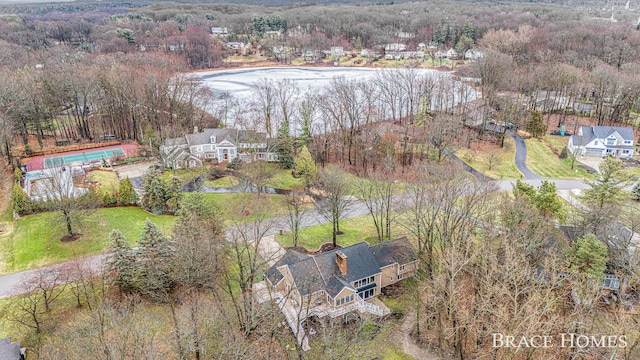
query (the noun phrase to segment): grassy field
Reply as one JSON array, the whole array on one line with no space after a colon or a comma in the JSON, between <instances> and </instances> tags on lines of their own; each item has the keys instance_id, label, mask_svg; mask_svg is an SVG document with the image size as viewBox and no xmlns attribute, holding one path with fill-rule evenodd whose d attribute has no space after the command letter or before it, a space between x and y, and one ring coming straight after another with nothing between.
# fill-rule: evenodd
<instances>
[{"instance_id":1,"label":"grassy field","mask_svg":"<svg viewBox=\"0 0 640 360\"><path fill-rule=\"evenodd\" d=\"M504 143L504 147L494 149L497 153L491 155L496 155L498 159L489 171L487 151L482 149L476 149L460 148L456 153L464 162L486 175L496 179L521 179L522 175L515 165L515 141L510 137L506 137Z\"/></svg>"},{"instance_id":2,"label":"grassy field","mask_svg":"<svg viewBox=\"0 0 640 360\"><path fill-rule=\"evenodd\" d=\"M106 208L94 210L89 214L81 231L83 235L76 241L64 243L59 240L67 233L64 224L60 219L58 213L43 213L23 217L16 221L14 231L9 235L0 238L3 250L1 273L9 273L54 263L85 255L96 254L105 249L109 240L109 234L112 229L119 229L132 245L138 237L147 218L159 226L163 232L170 233L176 218L172 216L154 216L137 207L122 207L120 208Z\"/></svg>"},{"instance_id":3,"label":"grassy field","mask_svg":"<svg viewBox=\"0 0 640 360\"><path fill-rule=\"evenodd\" d=\"M371 217L367 215L350 219L347 219L340 222L340 230L344 233L337 236L337 243L341 246L346 246L365 241L374 244L378 242L376 230ZM328 223L307 228L300 229L298 245L303 247L311 251L317 250L322 244L332 242L332 225ZM289 247L293 246L292 232L286 232L281 235L276 235L276 240L285 247ZM405 235L402 228L392 225L392 238L397 238Z\"/></svg>"},{"instance_id":4,"label":"grassy field","mask_svg":"<svg viewBox=\"0 0 640 360\"><path fill-rule=\"evenodd\" d=\"M267 186L279 189L283 189L290 190L296 188L302 188L306 185L303 178L294 178L290 169L282 169L278 167L275 171L275 173L266 183Z\"/></svg>"},{"instance_id":5,"label":"grassy field","mask_svg":"<svg viewBox=\"0 0 640 360\"><path fill-rule=\"evenodd\" d=\"M640 178L640 167L632 166L631 166L624 168L622 171L623 176L627 177L631 180L629 181L637 182Z\"/></svg>"},{"instance_id":6,"label":"grassy field","mask_svg":"<svg viewBox=\"0 0 640 360\"><path fill-rule=\"evenodd\" d=\"M237 186L239 182L238 178L234 176L227 176L214 180L205 180L204 183L207 186L213 188L221 188Z\"/></svg>"},{"instance_id":7,"label":"grassy field","mask_svg":"<svg viewBox=\"0 0 640 360\"><path fill-rule=\"evenodd\" d=\"M98 170L96 171L92 171L88 173L88 180L90 181L99 183L101 185L99 191L104 194L113 194L118 191L119 185L119 181L117 176L115 172L109 171L104 171Z\"/></svg>"},{"instance_id":8,"label":"grassy field","mask_svg":"<svg viewBox=\"0 0 640 360\"><path fill-rule=\"evenodd\" d=\"M593 178L587 172L577 167L579 163L576 160L576 167L572 171L571 166L571 160L567 159L561 160L553 151L554 149L559 152L566 144L566 139L553 136L546 136L540 139L532 138L525 140L527 148L527 156L526 163L528 168L533 172L541 176L554 179ZM560 140L565 141L563 146Z\"/></svg>"},{"instance_id":9,"label":"grassy field","mask_svg":"<svg viewBox=\"0 0 640 360\"><path fill-rule=\"evenodd\" d=\"M284 195L259 194L251 193L203 193L205 200L209 205L213 205L219 210L221 218L228 224L233 220L239 218L238 212L242 205L246 205L248 213L246 212L242 215L248 216L248 220L252 219L251 210L260 208L268 212L268 216L273 216L284 215L287 211L285 199ZM256 206L259 201L265 202L260 207ZM190 196L188 193L184 196Z\"/></svg>"}]
</instances>

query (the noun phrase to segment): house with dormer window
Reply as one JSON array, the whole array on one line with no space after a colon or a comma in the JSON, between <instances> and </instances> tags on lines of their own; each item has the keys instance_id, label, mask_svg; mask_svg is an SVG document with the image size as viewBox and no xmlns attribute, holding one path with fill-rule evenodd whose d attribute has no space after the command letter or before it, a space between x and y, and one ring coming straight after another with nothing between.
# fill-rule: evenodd
<instances>
[{"instance_id":1,"label":"house with dormer window","mask_svg":"<svg viewBox=\"0 0 640 360\"><path fill-rule=\"evenodd\" d=\"M215 160L219 162L229 162L237 158L247 162L261 160L274 162L279 160L275 147L266 134L250 130L220 129L207 128L200 132L196 127L193 134L188 134L182 137L166 139L160 149L160 153L166 167L171 169L190 168L202 166L203 160Z\"/></svg>"},{"instance_id":2,"label":"house with dormer window","mask_svg":"<svg viewBox=\"0 0 640 360\"><path fill-rule=\"evenodd\" d=\"M270 292L283 312L291 328L301 344L306 340L301 324L308 318L314 316L319 318L343 316L352 312L367 313L380 317L389 311L376 297L380 295L383 288L415 275L418 268L418 257L406 238L400 238L371 246L364 241L350 246L314 255L308 255L291 249L267 271L265 278Z\"/></svg>"},{"instance_id":3,"label":"house with dormer window","mask_svg":"<svg viewBox=\"0 0 640 360\"><path fill-rule=\"evenodd\" d=\"M632 156L634 152L634 133L632 127L596 126L581 126L577 133L571 136L568 143L568 150L574 154L586 156L601 156L599 157L610 156L624 158Z\"/></svg>"}]
</instances>

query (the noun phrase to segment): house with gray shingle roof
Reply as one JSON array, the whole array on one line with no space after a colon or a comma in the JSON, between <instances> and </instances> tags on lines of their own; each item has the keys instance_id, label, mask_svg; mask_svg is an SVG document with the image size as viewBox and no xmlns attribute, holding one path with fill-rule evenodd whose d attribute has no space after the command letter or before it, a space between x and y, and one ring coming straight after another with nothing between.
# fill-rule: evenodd
<instances>
[{"instance_id":1,"label":"house with gray shingle roof","mask_svg":"<svg viewBox=\"0 0 640 360\"><path fill-rule=\"evenodd\" d=\"M7 337L9 338L0 339L0 360L25 360L25 349L20 347L20 342L12 342L11 337Z\"/></svg>"},{"instance_id":2,"label":"house with gray shingle roof","mask_svg":"<svg viewBox=\"0 0 640 360\"><path fill-rule=\"evenodd\" d=\"M265 275L267 284L276 299L284 299L294 304L294 308L306 304L300 322L310 316L324 317L325 316L336 317L352 311L366 312L382 316L383 310L369 301L380 295L382 288L396 283L406 278L414 276L418 267L418 257L406 238L400 238L371 246L364 242L314 255L308 255L289 249L281 259L268 269Z\"/></svg>"},{"instance_id":3,"label":"house with gray shingle roof","mask_svg":"<svg viewBox=\"0 0 640 360\"><path fill-rule=\"evenodd\" d=\"M634 152L634 133L632 127L596 126L581 126L577 134L571 136L568 143L568 149L571 153L586 156L611 156L623 158L632 156Z\"/></svg>"},{"instance_id":4,"label":"house with gray shingle roof","mask_svg":"<svg viewBox=\"0 0 640 360\"><path fill-rule=\"evenodd\" d=\"M250 130L206 128L200 131L196 128L193 133L181 137L165 139L160 149L161 156L167 168L190 168L202 166L203 160L215 160L219 162L233 161L236 157L247 162L261 160L274 162L280 160L271 141L267 138L266 134Z\"/></svg>"}]
</instances>

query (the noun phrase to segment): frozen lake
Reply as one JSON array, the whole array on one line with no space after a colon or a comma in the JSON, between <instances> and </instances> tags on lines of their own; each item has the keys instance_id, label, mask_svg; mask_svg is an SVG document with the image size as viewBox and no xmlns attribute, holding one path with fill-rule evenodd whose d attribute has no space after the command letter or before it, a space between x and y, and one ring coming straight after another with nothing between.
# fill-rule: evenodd
<instances>
[{"instance_id":1,"label":"frozen lake","mask_svg":"<svg viewBox=\"0 0 640 360\"><path fill-rule=\"evenodd\" d=\"M356 67L338 67L316 68L294 67L272 67L268 68L253 68L193 73L202 79L203 83L217 95L226 92L241 100L250 97L252 85L264 78L276 81L287 78L295 81L299 89L303 92L308 89L319 91L329 86L332 79L336 77L343 77L347 79L367 80L374 78L377 72L384 71L393 71L393 69L376 69ZM423 75L429 74L451 76L447 73L430 69L416 69L417 73Z\"/></svg>"}]
</instances>

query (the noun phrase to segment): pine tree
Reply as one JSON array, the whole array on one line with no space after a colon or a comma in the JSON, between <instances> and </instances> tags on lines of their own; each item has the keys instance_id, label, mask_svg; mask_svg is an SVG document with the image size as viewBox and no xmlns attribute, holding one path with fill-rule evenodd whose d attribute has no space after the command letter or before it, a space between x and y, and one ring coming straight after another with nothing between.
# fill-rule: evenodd
<instances>
[{"instance_id":1,"label":"pine tree","mask_svg":"<svg viewBox=\"0 0 640 360\"><path fill-rule=\"evenodd\" d=\"M316 172L316 167L313 159L307 147L304 146L295 159L295 171L297 175L303 177L305 180L305 184L308 185L315 176Z\"/></svg>"},{"instance_id":2,"label":"pine tree","mask_svg":"<svg viewBox=\"0 0 640 360\"><path fill-rule=\"evenodd\" d=\"M119 183L118 200L119 204L124 205L131 205L137 203L137 195L129 178L129 177L124 178Z\"/></svg>"},{"instance_id":3,"label":"pine tree","mask_svg":"<svg viewBox=\"0 0 640 360\"><path fill-rule=\"evenodd\" d=\"M167 189L166 196L166 204L168 208L169 212L175 215L179 212L180 205L182 197L182 182L179 177L171 176L169 180L169 185Z\"/></svg>"},{"instance_id":4,"label":"pine tree","mask_svg":"<svg viewBox=\"0 0 640 360\"><path fill-rule=\"evenodd\" d=\"M32 210L31 201L18 182L16 182L13 187L12 193L13 209L15 212L21 215L29 213Z\"/></svg>"},{"instance_id":5,"label":"pine tree","mask_svg":"<svg viewBox=\"0 0 640 360\"><path fill-rule=\"evenodd\" d=\"M534 137L540 137L544 135L546 131L546 126L543 121L543 116L539 111L533 110L535 111L531 111L531 116L529 120L526 124L526 130Z\"/></svg>"},{"instance_id":6,"label":"pine tree","mask_svg":"<svg viewBox=\"0 0 640 360\"><path fill-rule=\"evenodd\" d=\"M561 159L567 159L569 155L569 152L567 147L565 145L559 155L560 160Z\"/></svg>"},{"instance_id":7,"label":"pine tree","mask_svg":"<svg viewBox=\"0 0 640 360\"><path fill-rule=\"evenodd\" d=\"M173 284L170 276L172 265L172 252L169 240L162 233L156 225L147 219L140 238L137 241L139 247L138 258L136 264L139 276L139 288L141 293L157 301L165 301L167 294L171 291Z\"/></svg>"},{"instance_id":8,"label":"pine tree","mask_svg":"<svg viewBox=\"0 0 640 360\"><path fill-rule=\"evenodd\" d=\"M607 248L601 242L597 240L593 234L589 234L584 237L577 240L572 246L568 255L569 267L571 272L583 276L588 279L601 280L606 269L607 255Z\"/></svg>"},{"instance_id":9,"label":"pine tree","mask_svg":"<svg viewBox=\"0 0 640 360\"><path fill-rule=\"evenodd\" d=\"M282 121L282 122L278 130L278 143L277 150L280 160L280 162L284 168L289 169L293 168L294 163L293 141L290 134L289 124L288 121Z\"/></svg>"},{"instance_id":10,"label":"pine tree","mask_svg":"<svg viewBox=\"0 0 640 360\"><path fill-rule=\"evenodd\" d=\"M302 101L300 108L300 112L301 122L300 120L301 134L297 139L295 145L297 149L299 149L307 145L312 139L310 132L310 128L313 120L312 117L311 110L308 103L306 101Z\"/></svg>"},{"instance_id":11,"label":"pine tree","mask_svg":"<svg viewBox=\"0 0 640 360\"><path fill-rule=\"evenodd\" d=\"M149 168L142 177L144 193L141 202L141 206L146 210L155 214L161 214L165 213L166 198L168 189L161 177L159 169Z\"/></svg>"},{"instance_id":12,"label":"pine tree","mask_svg":"<svg viewBox=\"0 0 640 360\"><path fill-rule=\"evenodd\" d=\"M123 234L119 230L115 229L109 235L111 243L108 250L112 255L107 263L107 271L114 276L114 282L119 288L121 293L123 292L127 293L132 291L136 286L135 261L135 257L131 248L125 239Z\"/></svg>"}]
</instances>

